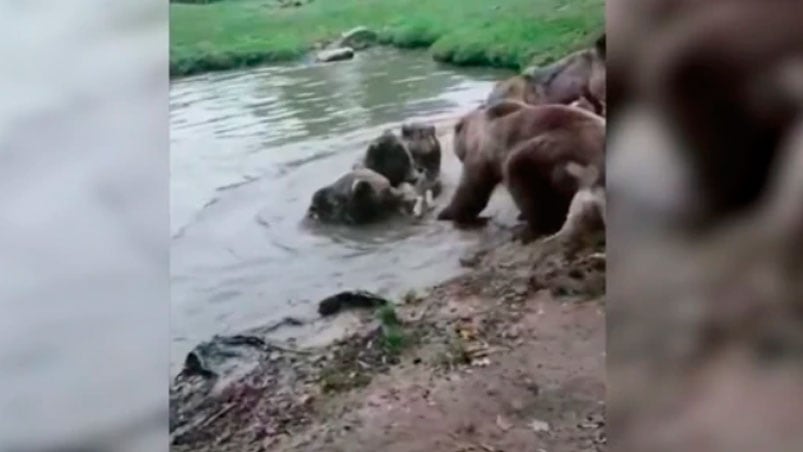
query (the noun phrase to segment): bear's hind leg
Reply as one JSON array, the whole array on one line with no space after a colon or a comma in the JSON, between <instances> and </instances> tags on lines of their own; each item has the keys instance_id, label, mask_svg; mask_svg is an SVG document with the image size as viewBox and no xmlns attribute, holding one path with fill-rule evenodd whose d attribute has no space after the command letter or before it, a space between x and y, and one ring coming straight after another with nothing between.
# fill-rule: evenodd
<instances>
[{"instance_id":1,"label":"bear's hind leg","mask_svg":"<svg viewBox=\"0 0 803 452\"><path fill-rule=\"evenodd\" d=\"M449 205L438 214L438 220L449 220L462 225L471 225L483 222L477 217L485 208L498 182L487 168L466 165L463 169L460 182Z\"/></svg>"},{"instance_id":2,"label":"bear's hind leg","mask_svg":"<svg viewBox=\"0 0 803 452\"><path fill-rule=\"evenodd\" d=\"M568 203L561 194L555 192L555 188L535 171L526 171L521 165L514 171L509 171L507 183L509 191L514 202L520 211L519 217L526 222L526 226L518 237L522 242L527 243L541 236L553 234L560 230L565 220L569 207Z\"/></svg>"}]
</instances>

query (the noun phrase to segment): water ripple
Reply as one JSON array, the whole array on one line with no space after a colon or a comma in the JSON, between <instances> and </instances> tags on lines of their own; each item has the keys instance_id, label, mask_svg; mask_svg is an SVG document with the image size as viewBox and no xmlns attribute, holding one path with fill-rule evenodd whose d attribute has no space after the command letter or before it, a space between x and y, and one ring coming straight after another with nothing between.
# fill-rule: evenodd
<instances>
[{"instance_id":1,"label":"water ripple","mask_svg":"<svg viewBox=\"0 0 803 452\"><path fill-rule=\"evenodd\" d=\"M171 92L171 224L173 235L171 252L173 361L175 365L193 344L228 330L240 330L274 321L288 315L308 316L315 311L311 302L341 288L362 288L391 294L434 283L460 271L458 257L464 246L477 238L429 218L421 222L399 220L364 228L310 226L302 221L311 194L349 169L371 139L383 130L413 119L440 122L453 118L479 102L502 73L498 71L442 68L425 53L376 50L360 54L354 61L323 65L292 64L189 78L173 82ZM460 170L455 158L444 158L445 199Z\"/></svg>"}]
</instances>

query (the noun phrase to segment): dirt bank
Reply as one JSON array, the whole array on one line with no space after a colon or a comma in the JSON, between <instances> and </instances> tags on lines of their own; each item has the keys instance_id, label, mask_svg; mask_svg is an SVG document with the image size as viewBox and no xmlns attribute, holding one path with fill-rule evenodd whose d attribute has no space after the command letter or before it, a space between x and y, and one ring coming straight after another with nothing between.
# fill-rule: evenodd
<instances>
[{"instance_id":1,"label":"dirt bank","mask_svg":"<svg viewBox=\"0 0 803 452\"><path fill-rule=\"evenodd\" d=\"M171 388L171 427L174 451L407 451L574 451L605 450L604 423L604 290L605 260L601 245L568 255L566 250L537 243L524 247L499 236L463 261L472 267L464 275L430 289L426 294L409 297L394 309L401 325L391 341L382 319L372 312L349 313L360 321L351 334L319 348L292 349L267 342L250 345L256 350L247 369L223 378L179 375Z\"/></svg>"}]
</instances>

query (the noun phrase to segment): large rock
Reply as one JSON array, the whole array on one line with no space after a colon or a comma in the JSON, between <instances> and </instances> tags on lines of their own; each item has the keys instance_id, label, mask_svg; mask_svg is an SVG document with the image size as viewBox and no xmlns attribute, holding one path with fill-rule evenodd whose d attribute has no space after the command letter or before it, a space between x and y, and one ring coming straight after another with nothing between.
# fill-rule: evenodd
<instances>
[{"instance_id":1,"label":"large rock","mask_svg":"<svg viewBox=\"0 0 803 452\"><path fill-rule=\"evenodd\" d=\"M354 56L354 49L349 47L341 47L339 48L329 49L321 51L316 56L316 60L320 62L329 62L345 60L352 59Z\"/></svg>"},{"instance_id":2,"label":"large rock","mask_svg":"<svg viewBox=\"0 0 803 452\"><path fill-rule=\"evenodd\" d=\"M361 50L371 46L376 43L378 37L377 33L371 30L366 27L360 26L346 32L341 35L339 39L332 43L329 47L332 48L349 47L356 50Z\"/></svg>"}]
</instances>

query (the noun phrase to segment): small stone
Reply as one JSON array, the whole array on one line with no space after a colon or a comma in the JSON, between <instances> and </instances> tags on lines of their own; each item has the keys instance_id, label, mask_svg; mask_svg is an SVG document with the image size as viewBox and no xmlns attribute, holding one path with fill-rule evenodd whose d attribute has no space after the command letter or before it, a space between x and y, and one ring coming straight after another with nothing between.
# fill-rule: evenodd
<instances>
[{"instance_id":1,"label":"small stone","mask_svg":"<svg viewBox=\"0 0 803 452\"><path fill-rule=\"evenodd\" d=\"M505 337L509 339L514 339L518 338L520 334L519 332L519 328L515 326L510 327L505 333Z\"/></svg>"},{"instance_id":2,"label":"small stone","mask_svg":"<svg viewBox=\"0 0 803 452\"><path fill-rule=\"evenodd\" d=\"M525 381L525 388L529 390L532 394L537 395L539 395L540 391L540 388L538 384L530 380L531 381Z\"/></svg>"},{"instance_id":3,"label":"small stone","mask_svg":"<svg viewBox=\"0 0 803 452\"><path fill-rule=\"evenodd\" d=\"M537 420L533 420L530 424L531 429L536 432L544 432L549 431L550 428L548 423L535 419Z\"/></svg>"},{"instance_id":4,"label":"small stone","mask_svg":"<svg viewBox=\"0 0 803 452\"><path fill-rule=\"evenodd\" d=\"M496 419L496 424L500 429L501 430L505 432L511 429L512 428L512 424L505 419L502 415L498 415Z\"/></svg>"}]
</instances>

